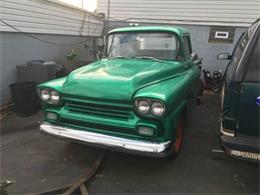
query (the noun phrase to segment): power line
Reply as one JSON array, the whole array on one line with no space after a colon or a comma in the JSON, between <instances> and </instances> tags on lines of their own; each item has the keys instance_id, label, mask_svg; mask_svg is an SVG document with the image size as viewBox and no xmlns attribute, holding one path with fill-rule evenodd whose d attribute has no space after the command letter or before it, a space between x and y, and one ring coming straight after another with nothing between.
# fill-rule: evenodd
<instances>
[{"instance_id":1,"label":"power line","mask_svg":"<svg viewBox=\"0 0 260 195\"><path fill-rule=\"evenodd\" d=\"M48 44L54 45L65 46L78 45L83 43L89 39L87 38L83 41L81 41L73 43L60 43L44 40L33 35L29 33L23 31L17 28L6 22L1 19L0 20L1 22L6 25L18 32L19 32L29 37L42 42ZM94 29L93 34L96 32L97 28L98 25L102 25L104 24L96 24L96 28ZM89 34L88 35L89 37Z\"/></svg>"},{"instance_id":2,"label":"power line","mask_svg":"<svg viewBox=\"0 0 260 195\"><path fill-rule=\"evenodd\" d=\"M88 13L85 13L81 26L79 30L79 35L83 36L82 35L84 27L87 14ZM89 24L88 23L88 25L89 25Z\"/></svg>"}]
</instances>

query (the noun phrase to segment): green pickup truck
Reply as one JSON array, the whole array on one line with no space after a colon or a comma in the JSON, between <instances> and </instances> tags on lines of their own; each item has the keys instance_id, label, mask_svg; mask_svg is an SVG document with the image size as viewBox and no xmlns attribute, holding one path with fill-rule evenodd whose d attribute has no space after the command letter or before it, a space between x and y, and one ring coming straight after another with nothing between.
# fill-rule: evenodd
<instances>
[{"instance_id":1,"label":"green pickup truck","mask_svg":"<svg viewBox=\"0 0 260 195\"><path fill-rule=\"evenodd\" d=\"M157 157L163 157L170 156L175 158L180 152L182 144L185 119L189 111L193 109L196 104L200 91L201 60L192 51L189 31L183 28L167 27L127 27L111 30L106 37L106 45L102 59L71 72L67 77L61 78L38 85L39 95L43 103L44 118L40 126L41 131L51 135L69 139L98 147L103 147L133 153Z\"/></svg>"}]
</instances>

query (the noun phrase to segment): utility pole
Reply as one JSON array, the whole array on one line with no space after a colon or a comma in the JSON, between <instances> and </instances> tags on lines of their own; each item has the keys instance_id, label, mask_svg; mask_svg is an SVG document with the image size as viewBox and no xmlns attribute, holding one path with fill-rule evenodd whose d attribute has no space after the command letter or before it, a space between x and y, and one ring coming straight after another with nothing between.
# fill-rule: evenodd
<instances>
[{"instance_id":1,"label":"utility pole","mask_svg":"<svg viewBox=\"0 0 260 195\"><path fill-rule=\"evenodd\" d=\"M109 26L110 14L110 2L111 4L110 0L108 0L107 9L107 28Z\"/></svg>"}]
</instances>

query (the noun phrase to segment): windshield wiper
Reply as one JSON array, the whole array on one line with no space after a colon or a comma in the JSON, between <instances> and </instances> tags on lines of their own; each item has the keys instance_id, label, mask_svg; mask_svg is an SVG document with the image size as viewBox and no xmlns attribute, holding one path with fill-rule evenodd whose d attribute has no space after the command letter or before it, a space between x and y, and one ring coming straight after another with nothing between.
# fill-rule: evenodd
<instances>
[{"instance_id":1,"label":"windshield wiper","mask_svg":"<svg viewBox=\"0 0 260 195\"><path fill-rule=\"evenodd\" d=\"M144 59L150 59L155 61L162 62L162 60L154 57L148 56L133 56L133 58Z\"/></svg>"},{"instance_id":2,"label":"windshield wiper","mask_svg":"<svg viewBox=\"0 0 260 195\"><path fill-rule=\"evenodd\" d=\"M118 59L136 59L134 58L141 59L148 59L160 62L162 62L162 60L154 57L146 56L115 56L107 58L108 60L120 58Z\"/></svg>"}]
</instances>

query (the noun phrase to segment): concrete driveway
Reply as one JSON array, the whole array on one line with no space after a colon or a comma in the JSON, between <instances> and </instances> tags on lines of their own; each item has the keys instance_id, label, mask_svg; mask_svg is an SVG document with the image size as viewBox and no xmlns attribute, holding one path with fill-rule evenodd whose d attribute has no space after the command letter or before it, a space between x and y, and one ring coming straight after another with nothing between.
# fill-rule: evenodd
<instances>
[{"instance_id":1,"label":"concrete driveway","mask_svg":"<svg viewBox=\"0 0 260 195\"><path fill-rule=\"evenodd\" d=\"M248 162L229 159L213 159L211 149L215 148L218 144L218 96L204 96L200 106L196 108L186 125L184 146L181 154L174 162L166 159L156 159L109 151L101 168L96 175L88 184L88 191L92 194L224 194L259 194L259 165ZM68 183L78 177L82 171L93 164L100 149L70 143L40 134L37 129L37 123L38 117L34 116L27 118L19 118L13 114L1 122L2 129L1 142L1 180L12 179L17 182L8 187L10 193L25 193L39 191Z\"/></svg>"}]
</instances>

